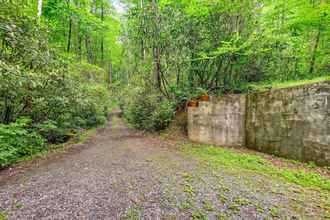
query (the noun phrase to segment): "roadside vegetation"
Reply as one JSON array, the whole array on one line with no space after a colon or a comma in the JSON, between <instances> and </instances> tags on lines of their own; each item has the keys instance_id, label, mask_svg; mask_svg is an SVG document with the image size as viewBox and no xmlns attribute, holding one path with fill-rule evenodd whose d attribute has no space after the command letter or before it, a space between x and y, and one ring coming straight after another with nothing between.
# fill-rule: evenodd
<instances>
[{"instance_id":1,"label":"roadside vegetation","mask_svg":"<svg viewBox=\"0 0 330 220\"><path fill-rule=\"evenodd\" d=\"M115 28L110 33L108 28L117 26L117 21L112 18L109 10L110 4L106 1L98 1L90 2L86 1L76 2L54 1L43 1L43 7L38 11L36 6L38 1L5 1L1 3L0 12L0 168L51 150L53 145L64 143L75 137L79 137L89 130L105 123L113 102L110 97L108 70L111 58L108 52L111 46L114 50L119 48L113 42L115 37L112 35L117 33ZM98 10L89 10L93 8Z\"/></svg>"}]
</instances>

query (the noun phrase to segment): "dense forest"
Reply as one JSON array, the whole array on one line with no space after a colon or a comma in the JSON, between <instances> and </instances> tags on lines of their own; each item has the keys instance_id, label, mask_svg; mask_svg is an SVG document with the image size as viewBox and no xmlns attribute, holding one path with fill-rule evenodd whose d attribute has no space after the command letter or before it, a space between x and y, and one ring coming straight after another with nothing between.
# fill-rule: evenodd
<instances>
[{"instance_id":1,"label":"dense forest","mask_svg":"<svg viewBox=\"0 0 330 220\"><path fill-rule=\"evenodd\" d=\"M247 92L255 89L256 85L267 84L284 81L309 79L326 75L330 73L330 2L326 0L250 0L246 1L234 0L140 0L130 2L130 7L126 16L126 22L123 28L123 58L120 72L121 80L119 97L124 97L122 103L129 121L141 128L158 129L166 126L171 114L173 106L183 108L188 100L195 98L204 93L218 94Z\"/></svg>"},{"instance_id":2,"label":"dense forest","mask_svg":"<svg viewBox=\"0 0 330 220\"><path fill-rule=\"evenodd\" d=\"M204 94L242 93L252 91L259 85L295 80L303 80L330 76L330 4L329 0L187 0L127 0L123 1L95 0L3 0L0 6L0 167L4 167L25 157L46 150L50 144L63 143L87 129L105 124L108 114L115 101L123 109L125 120L136 128L155 131L166 128L172 119L176 110L184 110L188 101ZM118 4L124 5L125 9L118 11Z\"/></svg>"}]
</instances>

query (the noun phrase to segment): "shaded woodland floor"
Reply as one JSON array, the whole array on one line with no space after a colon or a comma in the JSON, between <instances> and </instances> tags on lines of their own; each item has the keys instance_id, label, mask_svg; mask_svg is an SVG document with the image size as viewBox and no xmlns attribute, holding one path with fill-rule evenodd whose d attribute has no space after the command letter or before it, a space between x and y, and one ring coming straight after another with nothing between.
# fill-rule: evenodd
<instances>
[{"instance_id":1,"label":"shaded woodland floor","mask_svg":"<svg viewBox=\"0 0 330 220\"><path fill-rule=\"evenodd\" d=\"M226 166L215 166L180 149L181 144L151 135L145 135L127 128L120 118L114 117L105 129L100 129L96 134L83 144L74 146L69 152L56 156L52 159L38 161L18 172L16 168L0 172L0 219L151 219L324 219L329 218L330 200L328 190L306 188L269 174L239 169L239 165L234 167Z\"/></svg>"}]
</instances>

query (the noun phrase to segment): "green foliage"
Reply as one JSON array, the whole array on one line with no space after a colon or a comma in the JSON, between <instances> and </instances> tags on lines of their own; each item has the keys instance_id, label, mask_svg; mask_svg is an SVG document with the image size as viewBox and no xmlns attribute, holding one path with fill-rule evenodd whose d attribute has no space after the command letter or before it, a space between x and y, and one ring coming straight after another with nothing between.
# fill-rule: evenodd
<instances>
[{"instance_id":1,"label":"green foliage","mask_svg":"<svg viewBox=\"0 0 330 220\"><path fill-rule=\"evenodd\" d=\"M298 169L297 170L288 168L280 168L271 164L270 162L260 156L244 153L235 152L234 150L210 146L204 145L187 145L183 147L183 151L188 154L191 154L199 157L201 160L206 161L212 166L225 167L231 169L236 169L241 170L245 172L255 172L260 173L264 175L274 176L278 176L283 178L289 182L295 183L302 186L325 190L330 191L330 181L326 178L315 172L310 171L306 171Z\"/></svg>"},{"instance_id":2,"label":"green foliage","mask_svg":"<svg viewBox=\"0 0 330 220\"><path fill-rule=\"evenodd\" d=\"M104 83L106 80L106 74L105 70L99 67L85 62L80 62L82 63L75 63L69 66L69 70L70 74L74 75L79 78L80 77L82 77L83 81L89 81L99 83Z\"/></svg>"},{"instance_id":3,"label":"green foliage","mask_svg":"<svg viewBox=\"0 0 330 220\"><path fill-rule=\"evenodd\" d=\"M105 123L110 105L110 95L106 85L106 72L99 67L85 62L77 63L74 57L63 52L49 41L55 34L51 31L54 26L45 25L40 18L30 14L26 9L33 6L29 4L19 7L15 3L5 2L4 6L13 10L7 10L0 14L0 117L1 139L0 158L1 166L5 166L15 162L20 158L40 152L43 140L52 143L64 143L82 130L91 128ZM21 120L22 117L28 117L31 121ZM47 1L49 4L54 1Z\"/></svg>"},{"instance_id":4,"label":"green foliage","mask_svg":"<svg viewBox=\"0 0 330 220\"><path fill-rule=\"evenodd\" d=\"M3 167L15 162L20 158L25 156L29 156L43 150L44 143L44 139L37 133L28 128L32 121L26 118L21 118L17 119L15 123L11 123L7 125L0 124L0 167Z\"/></svg>"},{"instance_id":5,"label":"green foliage","mask_svg":"<svg viewBox=\"0 0 330 220\"><path fill-rule=\"evenodd\" d=\"M309 79L329 74L330 52L329 42L330 24L330 5L328 1L289 0L267 1L258 0L254 1L222 0L207 1L167 0L157 1L129 1L131 5L127 15L128 20L125 34L125 55L121 73L123 83L130 82L131 76L140 76L147 79L167 98L171 97L171 92L175 88L174 95L180 106L184 100L194 97L194 92L199 88L205 89L210 93L218 94L247 92L252 89L250 83L258 84L262 82Z\"/></svg>"},{"instance_id":6,"label":"green foliage","mask_svg":"<svg viewBox=\"0 0 330 220\"><path fill-rule=\"evenodd\" d=\"M128 122L132 124L136 128L145 130L154 131L165 129L169 124L173 118L175 113L175 107L174 103L164 98L159 94L148 91L142 91L135 95L135 97L130 97L133 99L131 103L124 107L124 115Z\"/></svg>"}]
</instances>

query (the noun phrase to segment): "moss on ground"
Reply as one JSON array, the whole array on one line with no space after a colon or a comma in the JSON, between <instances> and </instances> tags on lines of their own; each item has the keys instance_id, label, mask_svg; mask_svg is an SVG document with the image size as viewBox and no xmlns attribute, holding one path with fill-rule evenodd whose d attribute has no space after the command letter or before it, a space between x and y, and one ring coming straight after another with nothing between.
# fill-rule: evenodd
<instances>
[{"instance_id":1,"label":"moss on ground","mask_svg":"<svg viewBox=\"0 0 330 220\"><path fill-rule=\"evenodd\" d=\"M222 148L205 145L186 144L182 148L183 152L197 157L202 160L206 161L212 166L217 166L226 167L230 169L242 170L246 171L255 172L273 177L279 177L289 182L297 184L304 187L312 188L318 190L324 190L330 193L330 180L327 178L315 172L310 171L310 172L300 169L293 169L282 167L276 166L272 164L261 156L246 153L236 152L232 149Z\"/></svg>"},{"instance_id":2,"label":"moss on ground","mask_svg":"<svg viewBox=\"0 0 330 220\"><path fill-rule=\"evenodd\" d=\"M254 91L266 91L270 89L279 89L288 88L292 87L305 85L309 84L318 83L324 81L330 80L330 76L321 76L323 77L318 77L310 79L303 80L285 81L279 81L267 82L255 84L250 84L250 85Z\"/></svg>"}]
</instances>

